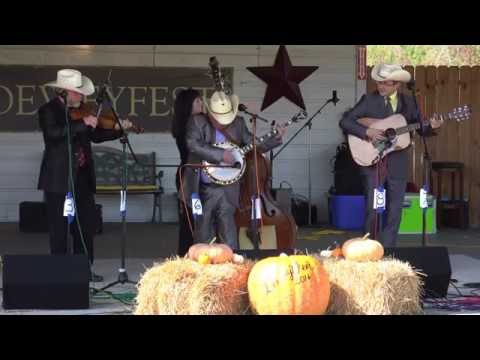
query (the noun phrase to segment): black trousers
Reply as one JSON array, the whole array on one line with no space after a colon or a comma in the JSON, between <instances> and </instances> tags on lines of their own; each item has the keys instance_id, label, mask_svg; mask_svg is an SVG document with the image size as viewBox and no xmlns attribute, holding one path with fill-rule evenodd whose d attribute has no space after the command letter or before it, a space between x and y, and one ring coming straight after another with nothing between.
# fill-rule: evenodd
<instances>
[{"instance_id":1,"label":"black trousers","mask_svg":"<svg viewBox=\"0 0 480 360\"><path fill-rule=\"evenodd\" d=\"M178 236L178 248L177 255L182 257L188 252L189 248L193 245L194 241L192 233L187 216L187 212L185 212L185 206L183 202L183 198L180 193L180 187L179 168L176 175L176 181L177 191L180 195L180 199L178 202L179 231ZM188 215L190 219L193 228L195 226L191 208L187 200Z\"/></svg>"},{"instance_id":2,"label":"black trousers","mask_svg":"<svg viewBox=\"0 0 480 360\"><path fill-rule=\"evenodd\" d=\"M74 221L69 225L71 234L73 235L73 250L75 254L84 254L86 249L90 263L93 263L94 257L93 241L96 225L96 214L94 194L89 185L88 179L88 168L82 168L77 174L75 184L75 198L76 208ZM51 254L67 254L68 245L67 228L68 230L67 217L63 216L64 205L66 194L59 193L45 192L45 197L49 227L50 249ZM77 219L79 220L85 244L85 248L82 242L77 222Z\"/></svg>"},{"instance_id":3,"label":"black trousers","mask_svg":"<svg viewBox=\"0 0 480 360\"><path fill-rule=\"evenodd\" d=\"M220 185L209 185L201 184L200 189L200 197L202 204L202 215L197 217L196 221L195 236L194 238L196 243L209 243L217 234L221 242L229 246L234 250L239 248L237 227L235 221L235 215L236 207L229 202L225 195L225 188Z\"/></svg>"},{"instance_id":4,"label":"black trousers","mask_svg":"<svg viewBox=\"0 0 480 360\"><path fill-rule=\"evenodd\" d=\"M371 234L372 239L375 233L380 236L380 240L384 247L396 247L399 229L402 215L403 201L406 189L407 179L395 177L388 173L382 184L385 186L387 196L386 201L387 220L383 226L383 232L380 228L380 222L376 212L373 208L374 198L374 188L379 185L377 179L377 172L375 167L365 167L361 169L363 177L363 181L366 198L366 218L364 232Z\"/></svg>"}]
</instances>

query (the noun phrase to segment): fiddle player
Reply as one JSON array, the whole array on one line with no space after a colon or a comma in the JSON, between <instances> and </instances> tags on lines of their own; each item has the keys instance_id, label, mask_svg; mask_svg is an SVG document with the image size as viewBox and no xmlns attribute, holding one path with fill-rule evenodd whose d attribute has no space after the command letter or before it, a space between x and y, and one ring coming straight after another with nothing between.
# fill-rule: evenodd
<instances>
[{"instance_id":1,"label":"fiddle player","mask_svg":"<svg viewBox=\"0 0 480 360\"><path fill-rule=\"evenodd\" d=\"M45 146L38 183L38 189L43 190L47 211L49 230L50 250L51 254L67 254L67 219L64 215L64 205L68 189L69 173L68 144L66 118L66 110L80 107L85 97L94 93L95 89L91 80L76 70L68 69L58 71L56 80L45 85L54 88L57 96L38 109L39 123L42 131ZM95 116L89 115L78 121L73 121L69 114L69 119L72 149L71 162L74 186L75 214L78 218L83 235L84 243L81 238L76 218L69 226L74 239L73 246L75 254L88 254L89 262L93 264L94 257L93 240L96 224L94 195L96 188L96 182L92 155L91 142L97 143L117 139L123 134L116 123L115 129L103 129L98 126L98 120ZM96 282L103 281L103 277L95 274L91 271L90 281ZM130 121L124 119L122 125L126 131L132 126Z\"/></svg>"},{"instance_id":2,"label":"fiddle player","mask_svg":"<svg viewBox=\"0 0 480 360\"><path fill-rule=\"evenodd\" d=\"M239 103L239 98L235 95L228 96L223 91L216 91L209 100L203 99L208 114L199 113L192 116L187 123L186 136L186 142L189 153L187 162L193 164L205 161L216 164L223 162L230 165L234 164L235 160L231 151L212 146L213 144L224 141L230 141L240 146L248 145L252 140L252 135L248 129L243 118L237 115ZM218 185L210 181L201 169L186 167L183 178L186 198L189 202L193 194L198 194L202 204L202 215L196 215L194 239L195 243L204 243L208 242L218 235L218 239L227 244L233 249L238 249L238 235L234 217L236 209L239 205L240 185L239 181L229 185ZM277 127L278 132L277 136L258 146L258 151L266 152L282 143L282 138L286 131L284 127Z\"/></svg>"}]
</instances>

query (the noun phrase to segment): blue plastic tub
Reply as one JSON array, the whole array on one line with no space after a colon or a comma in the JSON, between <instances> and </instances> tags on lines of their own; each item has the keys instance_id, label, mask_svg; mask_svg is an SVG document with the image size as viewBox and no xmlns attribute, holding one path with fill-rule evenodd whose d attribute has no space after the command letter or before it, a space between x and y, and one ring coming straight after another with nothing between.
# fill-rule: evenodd
<instances>
[{"instance_id":1,"label":"blue plastic tub","mask_svg":"<svg viewBox=\"0 0 480 360\"><path fill-rule=\"evenodd\" d=\"M330 223L335 227L339 229L350 230L361 230L364 228L365 216L365 196L361 195L360 196L344 195L332 195L329 199L329 203Z\"/></svg>"}]
</instances>

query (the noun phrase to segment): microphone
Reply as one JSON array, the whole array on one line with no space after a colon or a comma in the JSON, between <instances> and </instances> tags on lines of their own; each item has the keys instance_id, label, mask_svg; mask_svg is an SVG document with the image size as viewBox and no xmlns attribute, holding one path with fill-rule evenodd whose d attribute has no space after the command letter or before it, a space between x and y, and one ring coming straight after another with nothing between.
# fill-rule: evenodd
<instances>
[{"instance_id":1,"label":"microphone","mask_svg":"<svg viewBox=\"0 0 480 360\"><path fill-rule=\"evenodd\" d=\"M97 104L102 104L104 100L105 96L106 88L106 84L102 85L97 96L96 100Z\"/></svg>"},{"instance_id":2,"label":"microphone","mask_svg":"<svg viewBox=\"0 0 480 360\"><path fill-rule=\"evenodd\" d=\"M238 110L242 112L246 112L247 111L247 107L243 104L239 104L238 106Z\"/></svg>"},{"instance_id":3,"label":"microphone","mask_svg":"<svg viewBox=\"0 0 480 360\"><path fill-rule=\"evenodd\" d=\"M407 87L409 90L413 90L415 86L415 80L412 80L407 83Z\"/></svg>"},{"instance_id":4,"label":"microphone","mask_svg":"<svg viewBox=\"0 0 480 360\"><path fill-rule=\"evenodd\" d=\"M334 104L336 107L336 104L340 101L338 97L337 96L337 92L338 91L334 90L332 92L332 98L331 100Z\"/></svg>"},{"instance_id":5,"label":"microphone","mask_svg":"<svg viewBox=\"0 0 480 360\"><path fill-rule=\"evenodd\" d=\"M67 103L67 98L68 94L66 90L62 90L60 94L59 95L64 101L66 105Z\"/></svg>"},{"instance_id":6,"label":"microphone","mask_svg":"<svg viewBox=\"0 0 480 360\"><path fill-rule=\"evenodd\" d=\"M110 69L107 79L103 84L100 89L98 95L96 99L97 104L99 104L103 103L106 93L106 89L109 84L110 84L110 80L112 72L112 69Z\"/></svg>"},{"instance_id":7,"label":"microphone","mask_svg":"<svg viewBox=\"0 0 480 360\"><path fill-rule=\"evenodd\" d=\"M252 116L256 117L256 118L261 120L267 123L271 123L270 122L269 120L262 117L256 114L249 112L247 106L246 106L243 104L239 104L238 109L240 111Z\"/></svg>"}]
</instances>

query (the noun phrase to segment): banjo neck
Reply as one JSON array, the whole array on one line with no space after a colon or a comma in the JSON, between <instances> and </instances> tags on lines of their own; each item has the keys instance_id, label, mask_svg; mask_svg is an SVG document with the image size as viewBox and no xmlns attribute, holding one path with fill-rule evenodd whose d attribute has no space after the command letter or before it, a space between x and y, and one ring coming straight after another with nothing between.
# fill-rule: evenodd
<instances>
[{"instance_id":1,"label":"banjo neck","mask_svg":"<svg viewBox=\"0 0 480 360\"><path fill-rule=\"evenodd\" d=\"M257 145L260 145L278 134L278 129L274 128L264 135L257 140ZM287 127L294 123L298 122L298 120L306 118L307 115L305 111L301 111L293 117L290 120L283 124L283 127ZM251 143L245 146L244 146L240 149L244 155L245 154L246 154L255 148L252 141Z\"/></svg>"},{"instance_id":2,"label":"banjo neck","mask_svg":"<svg viewBox=\"0 0 480 360\"><path fill-rule=\"evenodd\" d=\"M273 129L262 137L258 138L257 142L257 146L262 144L274 136L278 134L278 130L277 129ZM251 143L247 145L242 147L241 150L244 153L242 154L246 154L252 150L253 150L254 146L253 142L251 142ZM285 125L285 127L289 125L292 123L290 122Z\"/></svg>"}]
</instances>

